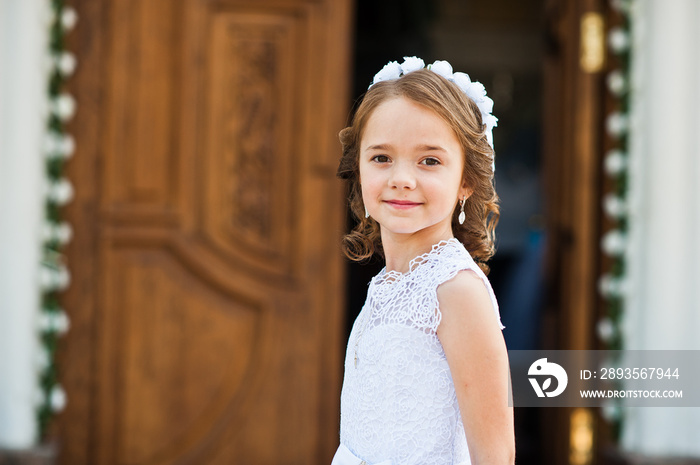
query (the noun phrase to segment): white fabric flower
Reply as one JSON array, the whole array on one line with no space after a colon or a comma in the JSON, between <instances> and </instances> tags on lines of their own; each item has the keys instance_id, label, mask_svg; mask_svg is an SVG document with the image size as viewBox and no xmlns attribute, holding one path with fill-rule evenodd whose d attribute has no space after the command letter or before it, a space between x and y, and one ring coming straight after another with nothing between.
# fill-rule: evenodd
<instances>
[{"instance_id":1,"label":"white fabric flower","mask_svg":"<svg viewBox=\"0 0 700 465\"><path fill-rule=\"evenodd\" d=\"M39 283L42 289L48 291L59 291L64 290L70 285L70 273L67 267L62 264L50 264L44 263L39 272Z\"/></svg>"},{"instance_id":2,"label":"white fabric flower","mask_svg":"<svg viewBox=\"0 0 700 465\"><path fill-rule=\"evenodd\" d=\"M43 332L56 332L60 335L64 335L70 327L70 321L65 311L61 309L58 311L45 311L41 313L39 324L40 330Z\"/></svg>"},{"instance_id":3,"label":"white fabric flower","mask_svg":"<svg viewBox=\"0 0 700 465\"><path fill-rule=\"evenodd\" d=\"M66 31L69 31L73 29L77 23L78 17L77 13L75 9L71 7L65 7L61 16L61 23Z\"/></svg>"},{"instance_id":4,"label":"white fabric flower","mask_svg":"<svg viewBox=\"0 0 700 465\"><path fill-rule=\"evenodd\" d=\"M373 84L383 81L389 80L398 79L401 75L402 70L400 65L396 61L392 61L383 67L374 77Z\"/></svg>"},{"instance_id":5,"label":"white fabric flower","mask_svg":"<svg viewBox=\"0 0 700 465\"><path fill-rule=\"evenodd\" d=\"M46 222L43 229L43 237L45 241L50 242L54 241L59 243L61 245L65 245L71 240L73 232L71 225L66 222L57 223L51 222Z\"/></svg>"},{"instance_id":6,"label":"white fabric flower","mask_svg":"<svg viewBox=\"0 0 700 465\"><path fill-rule=\"evenodd\" d=\"M74 193L73 187L71 183L66 178L62 178L57 181L50 184L48 190L47 197L53 202L61 206L66 204L72 200Z\"/></svg>"},{"instance_id":7,"label":"white fabric flower","mask_svg":"<svg viewBox=\"0 0 700 465\"><path fill-rule=\"evenodd\" d=\"M609 317L604 317L599 320L596 326L596 331L598 335L601 340L606 342L611 340L615 333L615 329L612 322Z\"/></svg>"},{"instance_id":8,"label":"white fabric flower","mask_svg":"<svg viewBox=\"0 0 700 465\"><path fill-rule=\"evenodd\" d=\"M55 98L52 103L52 110L54 114L64 121L68 121L74 116L76 108L76 103L74 98L70 94L64 93Z\"/></svg>"},{"instance_id":9,"label":"white fabric flower","mask_svg":"<svg viewBox=\"0 0 700 465\"><path fill-rule=\"evenodd\" d=\"M70 273L68 269L65 265L61 265L56 272L55 276L56 290L64 290L69 287L70 281Z\"/></svg>"},{"instance_id":10,"label":"white fabric flower","mask_svg":"<svg viewBox=\"0 0 700 465\"><path fill-rule=\"evenodd\" d=\"M72 227L69 223L65 222L61 222L56 226L55 231L55 237L58 242L63 245L67 244L71 240L73 233Z\"/></svg>"},{"instance_id":11,"label":"white fabric flower","mask_svg":"<svg viewBox=\"0 0 700 465\"><path fill-rule=\"evenodd\" d=\"M608 43L612 51L618 53L623 52L629 48L630 38L629 40L629 35L626 31L619 27L615 27L610 30L608 37Z\"/></svg>"},{"instance_id":12,"label":"white fabric flower","mask_svg":"<svg viewBox=\"0 0 700 465\"><path fill-rule=\"evenodd\" d=\"M61 386L57 384L58 385L54 386L50 393L49 400L52 411L57 413L62 411L65 407L67 403L67 397L65 392Z\"/></svg>"},{"instance_id":13,"label":"white fabric flower","mask_svg":"<svg viewBox=\"0 0 700 465\"><path fill-rule=\"evenodd\" d=\"M620 70L615 70L608 74L607 79L607 84L609 91L613 94L617 96L621 96L626 90L627 86L625 78L623 74Z\"/></svg>"},{"instance_id":14,"label":"white fabric flower","mask_svg":"<svg viewBox=\"0 0 700 465\"><path fill-rule=\"evenodd\" d=\"M57 68L62 75L67 76L72 75L75 70L77 62L76 58L72 53L68 52L64 52L54 58L56 68Z\"/></svg>"},{"instance_id":15,"label":"white fabric flower","mask_svg":"<svg viewBox=\"0 0 700 465\"><path fill-rule=\"evenodd\" d=\"M482 100L478 105L482 112L482 114L488 115L488 114L492 113L493 109L494 103L492 99L486 96L484 96L483 98L482 96Z\"/></svg>"},{"instance_id":16,"label":"white fabric flower","mask_svg":"<svg viewBox=\"0 0 700 465\"><path fill-rule=\"evenodd\" d=\"M486 91L484 85L476 81L471 83L467 89L466 93L468 97L474 101L478 106L482 101L485 96L486 98Z\"/></svg>"},{"instance_id":17,"label":"white fabric flower","mask_svg":"<svg viewBox=\"0 0 700 465\"><path fill-rule=\"evenodd\" d=\"M626 246L627 242L624 234L620 231L615 229L607 232L601 240L601 248L607 255L612 256L619 256L625 253Z\"/></svg>"},{"instance_id":18,"label":"white fabric flower","mask_svg":"<svg viewBox=\"0 0 700 465\"><path fill-rule=\"evenodd\" d=\"M608 133L612 136L618 137L624 133L628 130L628 120L627 116L619 112L615 112L610 114L606 120L606 128Z\"/></svg>"},{"instance_id":19,"label":"white fabric flower","mask_svg":"<svg viewBox=\"0 0 700 465\"><path fill-rule=\"evenodd\" d=\"M62 158L67 159L71 157L75 150L75 139L69 134L63 134L53 131L46 134L44 148L46 155L50 158Z\"/></svg>"},{"instance_id":20,"label":"white fabric flower","mask_svg":"<svg viewBox=\"0 0 700 465\"><path fill-rule=\"evenodd\" d=\"M70 158L74 154L75 150L75 139L69 134L64 134L59 141L59 146L58 153L66 159Z\"/></svg>"},{"instance_id":21,"label":"white fabric flower","mask_svg":"<svg viewBox=\"0 0 700 465\"><path fill-rule=\"evenodd\" d=\"M489 131L493 128L497 126L498 118L491 114L489 114L484 117L482 117L482 121L486 126Z\"/></svg>"},{"instance_id":22,"label":"white fabric flower","mask_svg":"<svg viewBox=\"0 0 700 465\"><path fill-rule=\"evenodd\" d=\"M452 76L452 80L466 95L468 87L471 83L469 76L465 73L461 72L455 72Z\"/></svg>"},{"instance_id":23,"label":"white fabric flower","mask_svg":"<svg viewBox=\"0 0 700 465\"><path fill-rule=\"evenodd\" d=\"M598 288L600 293L605 297L620 297L624 295L626 287L625 283L620 279L613 276L609 274L605 274L601 276L598 282Z\"/></svg>"},{"instance_id":24,"label":"white fabric flower","mask_svg":"<svg viewBox=\"0 0 700 465\"><path fill-rule=\"evenodd\" d=\"M429 69L437 74L438 74L447 79L451 79L453 75L453 69L450 63L446 61L442 60L436 60L433 64L429 66Z\"/></svg>"},{"instance_id":25,"label":"white fabric flower","mask_svg":"<svg viewBox=\"0 0 700 465\"><path fill-rule=\"evenodd\" d=\"M425 64L423 60L414 56L412 57L404 57L404 62L400 66L403 74L405 75L411 72L424 68Z\"/></svg>"},{"instance_id":26,"label":"white fabric flower","mask_svg":"<svg viewBox=\"0 0 700 465\"><path fill-rule=\"evenodd\" d=\"M613 193L609 193L604 197L603 202L603 206L604 210L608 216L614 219L618 219L624 216L626 212L626 206L624 200Z\"/></svg>"},{"instance_id":27,"label":"white fabric flower","mask_svg":"<svg viewBox=\"0 0 700 465\"><path fill-rule=\"evenodd\" d=\"M604 167L607 174L611 176L615 176L621 173L626 167L626 159L625 155L622 151L614 149L608 152L605 157L604 162Z\"/></svg>"}]
</instances>

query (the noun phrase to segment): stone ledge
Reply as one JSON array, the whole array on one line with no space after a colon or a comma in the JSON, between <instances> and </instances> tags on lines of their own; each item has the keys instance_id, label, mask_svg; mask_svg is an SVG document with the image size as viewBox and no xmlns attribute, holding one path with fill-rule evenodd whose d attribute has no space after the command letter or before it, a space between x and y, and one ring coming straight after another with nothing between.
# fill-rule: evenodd
<instances>
[{"instance_id":1,"label":"stone ledge","mask_svg":"<svg viewBox=\"0 0 700 465\"><path fill-rule=\"evenodd\" d=\"M54 465L56 462L56 447L53 445L41 445L30 449L14 450L0 449L0 465Z\"/></svg>"}]
</instances>

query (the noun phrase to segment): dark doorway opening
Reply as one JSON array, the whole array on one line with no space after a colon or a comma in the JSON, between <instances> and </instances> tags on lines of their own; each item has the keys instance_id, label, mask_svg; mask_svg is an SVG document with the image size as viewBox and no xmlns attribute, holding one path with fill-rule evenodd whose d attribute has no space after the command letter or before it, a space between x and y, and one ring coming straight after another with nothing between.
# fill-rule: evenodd
<instances>
[{"instance_id":1,"label":"dark doorway opening","mask_svg":"<svg viewBox=\"0 0 700 465\"><path fill-rule=\"evenodd\" d=\"M402 61L403 56L420 56L428 64L438 59L448 60L456 71L466 72L472 79L482 82L495 102L494 113L499 119L498 127L494 129L496 156L496 187L501 199L501 219L497 228L497 252L490 263L491 271L489 276L499 301L506 342L509 349L539 349L544 290L543 269L545 245L541 155L544 37L544 0L498 0L483 2L456 0L397 0L381 2L356 0L356 11L353 98L355 102L364 94L374 75L390 60ZM536 409L517 408L515 413L517 460L520 465L544 463L542 448L542 417ZM364 302L369 281L384 265L379 259L366 264L348 263L347 282L348 307L346 339ZM348 216L348 230L352 228L354 220Z\"/></svg>"}]
</instances>

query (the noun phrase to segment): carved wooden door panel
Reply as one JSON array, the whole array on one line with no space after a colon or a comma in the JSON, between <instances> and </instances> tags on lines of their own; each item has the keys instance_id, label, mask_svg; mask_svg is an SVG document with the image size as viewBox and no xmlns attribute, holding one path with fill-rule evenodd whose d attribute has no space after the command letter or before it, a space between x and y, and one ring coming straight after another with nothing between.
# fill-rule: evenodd
<instances>
[{"instance_id":1,"label":"carved wooden door panel","mask_svg":"<svg viewBox=\"0 0 700 465\"><path fill-rule=\"evenodd\" d=\"M76 0L81 25L72 38L81 69L71 84L80 109L72 128L80 149L68 168L77 196L66 212L75 229L75 240L67 252L74 283L63 299L74 325L61 350L62 378L70 405L57 424L62 464L328 464L338 440L338 402L342 369L342 263L339 248L344 216L342 186L334 177L339 150L336 134L345 122L347 106L350 0Z\"/></svg>"}]
</instances>

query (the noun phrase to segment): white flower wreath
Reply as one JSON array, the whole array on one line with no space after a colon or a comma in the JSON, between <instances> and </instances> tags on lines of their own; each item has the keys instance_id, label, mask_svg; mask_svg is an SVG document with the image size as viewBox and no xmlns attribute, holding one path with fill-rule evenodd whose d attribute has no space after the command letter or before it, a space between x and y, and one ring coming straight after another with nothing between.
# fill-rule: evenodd
<instances>
[{"instance_id":1,"label":"white flower wreath","mask_svg":"<svg viewBox=\"0 0 700 465\"><path fill-rule=\"evenodd\" d=\"M400 64L395 61L390 62L386 65L375 75L371 87L378 82L397 79L411 72L421 69L426 68L454 83L477 105L481 112L482 121L485 126L485 133L489 144L493 149L493 142L492 129L497 126L498 119L492 113L494 103L491 98L487 97L485 87L479 82L475 81L471 81L467 74L460 72L453 72L453 68L449 62L442 60L438 60L433 63L426 66L422 59L414 57L404 57L404 62Z\"/></svg>"}]
</instances>

